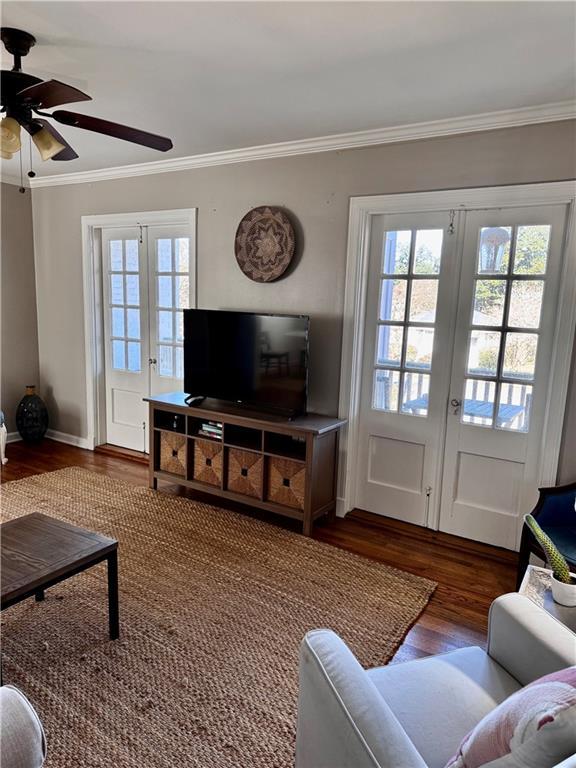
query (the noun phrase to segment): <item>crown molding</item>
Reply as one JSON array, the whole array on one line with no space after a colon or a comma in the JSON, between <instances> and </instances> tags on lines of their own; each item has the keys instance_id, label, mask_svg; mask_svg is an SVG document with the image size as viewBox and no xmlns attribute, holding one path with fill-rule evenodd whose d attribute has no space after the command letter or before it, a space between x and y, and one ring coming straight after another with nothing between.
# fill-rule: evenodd
<instances>
[{"instance_id":1,"label":"crown molding","mask_svg":"<svg viewBox=\"0 0 576 768\"><path fill-rule=\"evenodd\" d=\"M50 176L37 177L29 182L32 189L54 186L128 178L236 163L366 147L378 145L528 125L549 122L576 119L576 102L570 101L516 109L411 124L251 147L156 161L138 164Z\"/></svg>"}]
</instances>

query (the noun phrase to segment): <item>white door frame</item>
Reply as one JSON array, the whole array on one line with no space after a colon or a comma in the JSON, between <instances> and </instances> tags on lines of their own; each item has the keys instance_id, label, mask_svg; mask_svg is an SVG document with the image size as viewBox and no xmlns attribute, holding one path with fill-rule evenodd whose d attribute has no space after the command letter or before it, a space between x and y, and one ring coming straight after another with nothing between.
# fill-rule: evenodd
<instances>
[{"instance_id":1,"label":"white door frame","mask_svg":"<svg viewBox=\"0 0 576 768\"><path fill-rule=\"evenodd\" d=\"M337 512L341 517L353 509L356 492L356 474L355 461L346 459L357 455L359 435L359 418L367 278L368 273L371 217L383 214L475 209L565 204L569 207L564 241L562 275L552 356L552 373L549 385L548 402L541 446L538 485L555 485L576 323L576 223L575 219L576 181L561 182L358 197L350 198L340 383L339 416L349 421L341 436L340 447ZM438 529L439 521L438 512L428 521L431 528Z\"/></svg>"},{"instance_id":2,"label":"white door frame","mask_svg":"<svg viewBox=\"0 0 576 768\"><path fill-rule=\"evenodd\" d=\"M86 439L87 447L92 450L102 442L101 436L105 434L105 389L102 314L102 260L100 232L103 228L173 224L185 225L189 228L191 243L190 295L193 308L197 305L196 208L114 214L85 215L81 217L82 240L83 294L86 392L86 405L88 434Z\"/></svg>"}]
</instances>

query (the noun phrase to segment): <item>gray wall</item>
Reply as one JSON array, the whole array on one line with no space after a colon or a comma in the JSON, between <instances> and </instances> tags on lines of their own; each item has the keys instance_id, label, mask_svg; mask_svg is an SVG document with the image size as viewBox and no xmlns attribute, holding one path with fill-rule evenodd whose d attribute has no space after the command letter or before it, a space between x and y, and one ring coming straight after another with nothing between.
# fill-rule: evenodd
<instances>
[{"instance_id":1,"label":"gray wall","mask_svg":"<svg viewBox=\"0 0 576 768\"><path fill-rule=\"evenodd\" d=\"M0 407L5 411L8 432L16 431L15 414L17 405L24 393L25 386L29 384L38 385L39 379L37 322L31 197L29 189L25 194L19 193L18 187L2 183L0 192L1 206L1 348Z\"/></svg>"},{"instance_id":2,"label":"gray wall","mask_svg":"<svg viewBox=\"0 0 576 768\"><path fill-rule=\"evenodd\" d=\"M330 413L337 410L348 209L350 196L563 180L574 177L575 123L568 121L534 126L272 160L259 161L129 179L35 189L33 193L34 225L38 295L40 365L43 389L48 396L55 429L76 435L86 436L80 216L81 215L192 207L198 207L198 301L200 307L243 309L309 313L312 317L311 350L311 408ZM234 232L240 219L250 208L263 204L286 206L300 223L302 251L298 264L285 279L269 285L254 284L239 271L233 253ZM576 465L569 470L576 477Z\"/></svg>"}]
</instances>

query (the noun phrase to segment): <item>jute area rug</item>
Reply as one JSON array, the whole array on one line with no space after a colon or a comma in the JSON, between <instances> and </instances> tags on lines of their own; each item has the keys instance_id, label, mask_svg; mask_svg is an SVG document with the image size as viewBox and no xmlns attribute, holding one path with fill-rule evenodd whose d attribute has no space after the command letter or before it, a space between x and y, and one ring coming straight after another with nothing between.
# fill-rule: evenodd
<instances>
[{"instance_id":1,"label":"jute area rug","mask_svg":"<svg viewBox=\"0 0 576 768\"><path fill-rule=\"evenodd\" d=\"M286 768L293 765L298 681L298 648L306 630L328 626L340 634L365 666L387 663L433 594L434 583L237 513L118 481L74 467L4 484L2 491L2 511L4 520L37 510L119 539L121 640L108 641L105 565L99 565L48 590L45 602L26 601L3 612L3 681L20 687L34 703L47 730L48 768L222 768Z\"/></svg>"}]
</instances>

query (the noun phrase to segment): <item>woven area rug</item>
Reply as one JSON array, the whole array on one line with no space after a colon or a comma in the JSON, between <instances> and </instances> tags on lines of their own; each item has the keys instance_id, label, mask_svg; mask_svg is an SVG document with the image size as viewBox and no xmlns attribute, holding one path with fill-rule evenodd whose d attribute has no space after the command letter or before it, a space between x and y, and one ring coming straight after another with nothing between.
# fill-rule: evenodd
<instances>
[{"instance_id":1,"label":"woven area rug","mask_svg":"<svg viewBox=\"0 0 576 768\"><path fill-rule=\"evenodd\" d=\"M108 641L105 566L101 564L50 589L43 604L28 600L2 613L4 682L20 687L35 705L46 727L50 768L189 768L287 768L293 765L297 699L299 642L307 630L324 626L339 632L365 666L387 663L431 597L434 583L240 514L118 481L75 467L4 484L2 491L3 520L37 510L119 539L121 640Z\"/></svg>"}]
</instances>

